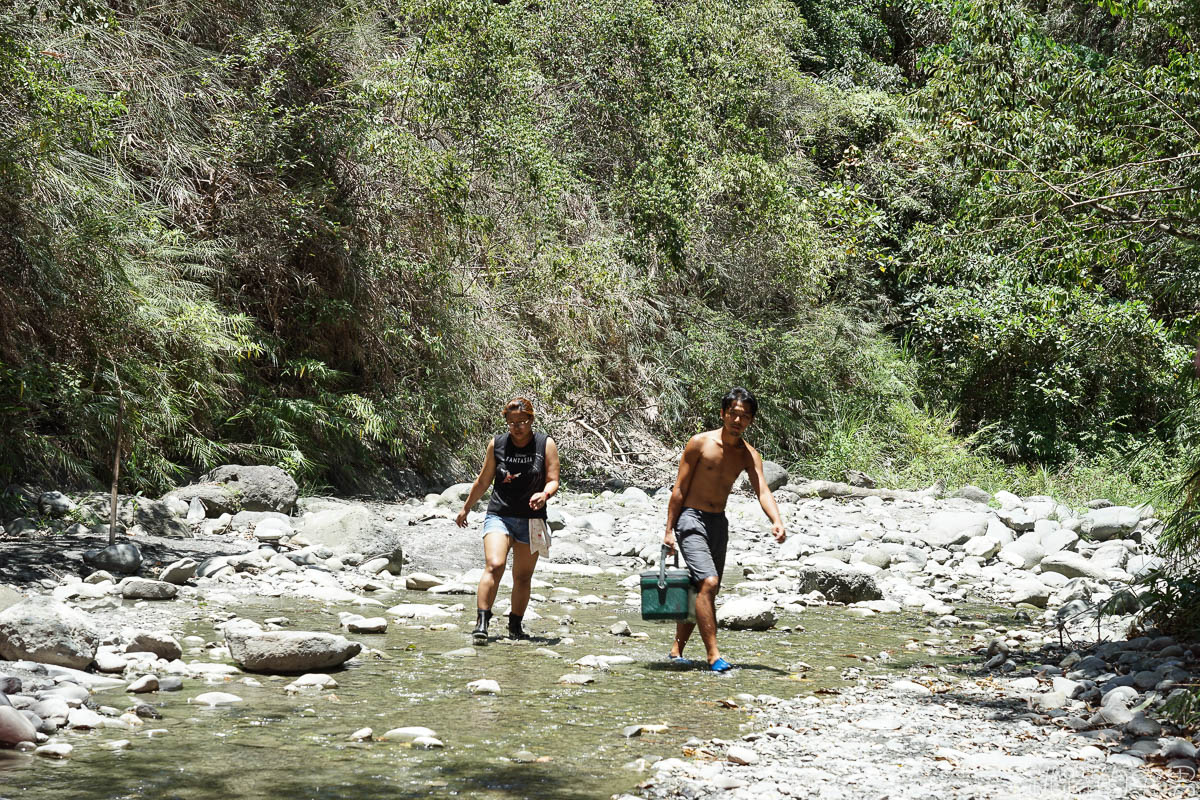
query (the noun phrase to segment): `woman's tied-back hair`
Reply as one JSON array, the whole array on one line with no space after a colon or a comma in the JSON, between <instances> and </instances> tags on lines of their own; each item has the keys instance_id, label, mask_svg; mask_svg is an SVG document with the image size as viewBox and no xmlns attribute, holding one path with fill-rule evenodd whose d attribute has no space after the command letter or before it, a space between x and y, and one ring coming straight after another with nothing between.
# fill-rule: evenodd
<instances>
[{"instance_id":1,"label":"woman's tied-back hair","mask_svg":"<svg viewBox=\"0 0 1200 800\"><path fill-rule=\"evenodd\" d=\"M506 404L503 410L503 416L507 419L511 413L526 413L531 417L535 416L534 408L532 403L527 397L515 397Z\"/></svg>"},{"instance_id":2,"label":"woman's tied-back hair","mask_svg":"<svg viewBox=\"0 0 1200 800\"><path fill-rule=\"evenodd\" d=\"M748 390L742 387L734 387L722 398L721 407L723 413L737 403L742 403L752 417L756 417L758 406L758 402L754 395Z\"/></svg>"}]
</instances>

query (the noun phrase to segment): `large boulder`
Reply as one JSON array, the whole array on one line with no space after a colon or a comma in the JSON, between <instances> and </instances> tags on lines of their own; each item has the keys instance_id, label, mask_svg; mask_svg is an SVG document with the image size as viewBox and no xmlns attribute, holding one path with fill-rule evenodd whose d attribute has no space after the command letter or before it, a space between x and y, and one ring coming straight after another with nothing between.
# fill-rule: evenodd
<instances>
[{"instance_id":1,"label":"large boulder","mask_svg":"<svg viewBox=\"0 0 1200 800\"><path fill-rule=\"evenodd\" d=\"M799 593L818 591L828 600L848 604L862 601L883 599L882 593L873 577L859 570L851 568L839 568L830 563L817 566L800 567L799 584Z\"/></svg>"},{"instance_id":2,"label":"large boulder","mask_svg":"<svg viewBox=\"0 0 1200 800\"><path fill-rule=\"evenodd\" d=\"M552 560L556 563L568 563L589 564L593 563L593 552L580 544L568 541L564 542L556 541L553 546ZM654 549L657 550L657 542ZM657 559L657 551L655 555Z\"/></svg>"},{"instance_id":3,"label":"large boulder","mask_svg":"<svg viewBox=\"0 0 1200 800\"><path fill-rule=\"evenodd\" d=\"M871 565L880 569L885 569L891 564L891 553L880 547L869 547L861 552L858 563L862 563Z\"/></svg>"},{"instance_id":4,"label":"large boulder","mask_svg":"<svg viewBox=\"0 0 1200 800\"><path fill-rule=\"evenodd\" d=\"M351 547L356 543L369 539L372 533L378 526L368 509L362 505L347 503L331 503L326 507L306 513L300 519L297 526L297 533L310 543L342 548Z\"/></svg>"},{"instance_id":5,"label":"large boulder","mask_svg":"<svg viewBox=\"0 0 1200 800\"><path fill-rule=\"evenodd\" d=\"M1036 520L1029 512L1022 508L1010 508L1008 509L1002 509L996 513L999 519L1011 529L1018 532L1026 532L1034 529Z\"/></svg>"},{"instance_id":6,"label":"large boulder","mask_svg":"<svg viewBox=\"0 0 1200 800\"><path fill-rule=\"evenodd\" d=\"M226 629L226 641L232 659L241 668L248 671L270 673L301 673L333 668L339 666L360 652L362 646L339 635L320 632L300 631L270 631L256 630L246 626L233 626Z\"/></svg>"},{"instance_id":7,"label":"large boulder","mask_svg":"<svg viewBox=\"0 0 1200 800\"><path fill-rule=\"evenodd\" d=\"M176 501L186 503L193 507L197 501L202 506L205 516L213 518L235 513L240 509L240 503L233 490L221 484L209 483L197 483L175 489L163 496L163 501L169 506Z\"/></svg>"},{"instance_id":8,"label":"large boulder","mask_svg":"<svg viewBox=\"0 0 1200 800\"><path fill-rule=\"evenodd\" d=\"M751 597L742 597L727 601L716 612L717 625L734 630L767 630L774 626L777 620L773 602L761 598Z\"/></svg>"},{"instance_id":9,"label":"large boulder","mask_svg":"<svg viewBox=\"0 0 1200 800\"><path fill-rule=\"evenodd\" d=\"M549 506L547 509L547 523L552 531L555 532L562 530L567 526L567 519L561 509L556 506Z\"/></svg>"},{"instance_id":10,"label":"large boulder","mask_svg":"<svg viewBox=\"0 0 1200 800\"><path fill-rule=\"evenodd\" d=\"M1020 508L1023 504L1021 498L1010 492L1002 490L995 493L994 498L1000 505L1002 509Z\"/></svg>"},{"instance_id":11,"label":"large boulder","mask_svg":"<svg viewBox=\"0 0 1200 800\"><path fill-rule=\"evenodd\" d=\"M789 482L789 473L785 468L775 462L763 460L763 466L764 474L768 486L771 491L776 491Z\"/></svg>"},{"instance_id":12,"label":"large boulder","mask_svg":"<svg viewBox=\"0 0 1200 800\"><path fill-rule=\"evenodd\" d=\"M1046 554L1044 549L1034 537L1026 535L1016 541L1002 547L998 555L1000 559L1018 569L1025 570L1031 569L1043 560Z\"/></svg>"},{"instance_id":13,"label":"large boulder","mask_svg":"<svg viewBox=\"0 0 1200 800\"><path fill-rule=\"evenodd\" d=\"M273 544L294 534L294 520L287 515L277 512L240 511L233 515L230 523L233 530L239 532L247 532L252 531L255 538L259 541Z\"/></svg>"},{"instance_id":14,"label":"large boulder","mask_svg":"<svg viewBox=\"0 0 1200 800\"><path fill-rule=\"evenodd\" d=\"M1141 576L1155 570L1161 569L1165 563L1162 559L1156 556L1147 554L1132 555L1126 564L1125 569L1129 574L1135 577Z\"/></svg>"},{"instance_id":15,"label":"large boulder","mask_svg":"<svg viewBox=\"0 0 1200 800\"><path fill-rule=\"evenodd\" d=\"M55 517L61 517L76 509L76 504L68 497L59 491L51 491L41 494L38 498L37 504L40 512L45 515Z\"/></svg>"},{"instance_id":16,"label":"large boulder","mask_svg":"<svg viewBox=\"0 0 1200 800\"><path fill-rule=\"evenodd\" d=\"M984 534L986 535L970 538L964 546L964 551L967 555L981 558L985 561L989 560L997 554L1003 545L1003 543L999 537L989 534Z\"/></svg>"},{"instance_id":17,"label":"large boulder","mask_svg":"<svg viewBox=\"0 0 1200 800\"><path fill-rule=\"evenodd\" d=\"M896 543L884 543L876 547L889 554L889 562L887 566L894 566L907 563L923 568L928 560L928 554L924 549L915 546Z\"/></svg>"},{"instance_id":18,"label":"large boulder","mask_svg":"<svg viewBox=\"0 0 1200 800\"><path fill-rule=\"evenodd\" d=\"M1008 601L1014 605L1023 603L1032 605L1041 608L1045 608L1052 592L1050 588L1030 574L1026 573L1026 576L1016 578L1009 584L1012 591Z\"/></svg>"},{"instance_id":19,"label":"large boulder","mask_svg":"<svg viewBox=\"0 0 1200 800\"><path fill-rule=\"evenodd\" d=\"M237 571L228 562L228 557L224 556L214 556L206 559L198 564L195 568L193 575L196 578L211 578L215 577L219 574L231 574Z\"/></svg>"},{"instance_id":20,"label":"large boulder","mask_svg":"<svg viewBox=\"0 0 1200 800\"><path fill-rule=\"evenodd\" d=\"M90 618L83 612L44 596L35 596L19 603L0 613L0 658L11 661L27 660L84 670L94 660L99 641L99 635Z\"/></svg>"},{"instance_id":21,"label":"large boulder","mask_svg":"<svg viewBox=\"0 0 1200 800\"><path fill-rule=\"evenodd\" d=\"M1123 569L1127 564L1130 554L1129 550L1119 542L1114 542L1099 547L1090 554L1089 559L1091 566L1102 569L1108 569L1112 568Z\"/></svg>"},{"instance_id":22,"label":"large boulder","mask_svg":"<svg viewBox=\"0 0 1200 800\"><path fill-rule=\"evenodd\" d=\"M180 517L179 508L186 508L187 503L179 500L155 500L139 496L121 495L118 500L118 525L128 530L136 526L148 534L167 537L186 538L192 536L192 531ZM104 493L93 493L80 498L79 507L85 518L108 521L111 514L111 495Z\"/></svg>"},{"instance_id":23,"label":"large boulder","mask_svg":"<svg viewBox=\"0 0 1200 800\"><path fill-rule=\"evenodd\" d=\"M291 527L293 520L289 515L278 512L265 511L252 511L242 510L233 515L230 524L235 531L252 530L266 522L275 521Z\"/></svg>"},{"instance_id":24,"label":"large boulder","mask_svg":"<svg viewBox=\"0 0 1200 800\"><path fill-rule=\"evenodd\" d=\"M169 502L158 500L149 500L139 497L135 502L132 512L132 523L139 526L147 533L158 536L178 538L188 538L192 536L192 531L185 521L178 516L172 508Z\"/></svg>"},{"instance_id":25,"label":"large boulder","mask_svg":"<svg viewBox=\"0 0 1200 800\"><path fill-rule=\"evenodd\" d=\"M967 485L957 490L952 496L958 498L966 499L981 504L988 504L992 496L987 492L973 485Z\"/></svg>"},{"instance_id":26,"label":"large boulder","mask_svg":"<svg viewBox=\"0 0 1200 800\"><path fill-rule=\"evenodd\" d=\"M295 509L299 493L297 484L288 473L277 467L267 466L223 465L202 476L199 482L173 490L162 498L169 502L180 501L190 504L195 498L201 502L208 517L215 518L227 513L232 515L240 511L277 512L290 515Z\"/></svg>"},{"instance_id":27,"label":"large boulder","mask_svg":"<svg viewBox=\"0 0 1200 800\"><path fill-rule=\"evenodd\" d=\"M1042 534L1040 538L1041 545L1046 552L1050 553L1068 550L1073 550L1076 546L1079 540L1078 534L1071 530L1064 528L1047 532Z\"/></svg>"},{"instance_id":28,"label":"large boulder","mask_svg":"<svg viewBox=\"0 0 1200 800\"><path fill-rule=\"evenodd\" d=\"M985 534L988 529L989 515L985 513L962 511L942 511L931 515L925 528L914 533L914 537L933 547L947 547L958 544L963 544L971 538Z\"/></svg>"},{"instance_id":29,"label":"large boulder","mask_svg":"<svg viewBox=\"0 0 1200 800\"><path fill-rule=\"evenodd\" d=\"M142 555L138 547L130 543L125 542L111 545L104 548L89 550L84 552L83 557L84 562L93 569L125 574L132 574L137 572L142 562Z\"/></svg>"},{"instance_id":30,"label":"large boulder","mask_svg":"<svg viewBox=\"0 0 1200 800\"><path fill-rule=\"evenodd\" d=\"M160 571L158 579L173 584L182 585L195 576L198 564L194 558L186 557L170 564Z\"/></svg>"},{"instance_id":31,"label":"large boulder","mask_svg":"<svg viewBox=\"0 0 1200 800\"><path fill-rule=\"evenodd\" d=\"M256 466L226 465L214 469L201 478L201 482L221 484L233 491L239 502L239 510L254 511L271 511L290 514L294 511L299 494L297 483L287 472L277 467L261 465Z\"/></svg>"},{"instance_id":32,"label":"large boulder","mask_svg":"<svg viewBox=\"0 0 1200 800\"><path fill-rule=\"evenodd\" d=\"M1023 498L1023 509L1035 520L1046 520L1055 518L1059 515L1060 504L1054 498L1047 496L1030 496Z\"/></svg>"},{"instance_id":33,"label":"large boulder","mask_svg":"<svg viewBox=\"0 0 1200 800\"><path fill-rule=\"evenodd\" d=\"M582 531L593 533L606 537L612 535L616 527L617 521L615 517L607 512L596 511L576 519L576 526Z\"/></svg>"},{"instance_id":34,"label":"large boulder","mask_svg":"<svg viewBox=\"0 0 1200 800\"><path fill-rule=\"evenodd\" d=\"M34 533L40 528L35 521L26 517L22 517L10 521L3 526L5 531L9 536L16 537Z\"/></svg>"},{"instance_id":35,"label":"large boulder","mask_svg":"<svg viewBox=\"0 0 1200 800\"><path fill-rule=\"evenodd\" d=\"M469 497L473 484L469 482L453 484L441 492L437 502L438 505L443 505L455 510L460 509L461 507Z\"/></svg>"},{"instance_id":36,"label":"large boulder","mask_svg":"<svg viewBox=\"0 0 1200 800\"><path fill-rule=\"evenodd\" d=\"M764 460L763 465L764 476L768 487L772 492L777 491L789 482L789 473L785 468L775 462ZM738 482L738 490L750 492L750 485L747 477L744 472Z\"/></svg>"},{"instance_id":37,"label":"large boulder","mask_svg":"<svg viewBox=\"0 0 1200 800\"><path fill-rule=\"evenodd\" d=\"M1091 510L1084 515L1081 530L1083 535L1092 539L1102 541L1114 538L1124 538L1133 532L1142 517L1138 509L1126 506L1112 506L1105 508Z\"/></svg>"},{"instance_id":38,"label":"large boulder","mask_svg":"<svg viewBox=\"0 0 1200 800\"><path fill-rule=\"evenodd\" d=\"M1070 578L1082 577L1102 580L1106 578L1107 570L1103 567L1093 564L1084 556L1078 553L1067 551L1062 551L1048 555L1041 560L1041 568L1043 572L1056 572Z\"/></svg>"}]
</instances>

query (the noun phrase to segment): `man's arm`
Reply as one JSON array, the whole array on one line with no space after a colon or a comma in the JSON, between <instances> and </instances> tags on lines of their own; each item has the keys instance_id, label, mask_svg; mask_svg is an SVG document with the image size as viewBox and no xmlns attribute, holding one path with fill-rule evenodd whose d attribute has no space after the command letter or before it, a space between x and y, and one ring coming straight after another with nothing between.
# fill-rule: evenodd
<instances>
[{"instance_id":1,"label":"man's arm","mask_svg":"<svg viewBox=\"0 0 1200 800\"><path fill-rule=\"evenodd\" d=\"M467 518L470 510L487 490L493 481L496 465L494 450L494 439L488 442L483 465L470 490L469 495L463 507L457 515L455 520L457 525L464 528L467 526Z\"/></svg>"},{"instance_id":2,"label":"man's arm","mask_svg":"<svg viewBox=\"0 0 1200 800\"><path fill-rule=\"evenodd\" d=\"M755 448L747 445L749 461L747 465L747 476L751 487L758 499L762 508L772 523L772 533L777 542L783 542L786 538L785 528L777 505L767 483L764 472L761 457Z\"/></svg>"},{"instance_id":3,"label":"man's arm","mask_svg":"<svg viewBox=\"0 0 1200 800\"><path fill-rule=\"evenodd\" d=\"M675 551L674 526L683 509L683 503L689 489L700 455L702 443L699 436L694 436L686 445L680 460L677 477L669 499L666 526L663 542L669 549L672 555Z\"/></svg>"}]
</instances>

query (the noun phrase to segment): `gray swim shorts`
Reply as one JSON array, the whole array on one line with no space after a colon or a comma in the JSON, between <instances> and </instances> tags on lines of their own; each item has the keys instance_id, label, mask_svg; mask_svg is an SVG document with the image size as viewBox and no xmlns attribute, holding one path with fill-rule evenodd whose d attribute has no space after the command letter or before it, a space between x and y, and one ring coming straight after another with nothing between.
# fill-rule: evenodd
<instances>
[{"instance_id":1,"label":"gray swim shorts","mask_svg":"<svg viewBox=\"0 0 1200 800\"><path fill-rule=\"evenodd\" d=\"M728 542L728 521L724 513L707 512L692 508L684 508L675 524L675 533L678 549L682 554L693 583L699 583L706 578L713 577L722 578Z\"/></svg>"}]
</instances>

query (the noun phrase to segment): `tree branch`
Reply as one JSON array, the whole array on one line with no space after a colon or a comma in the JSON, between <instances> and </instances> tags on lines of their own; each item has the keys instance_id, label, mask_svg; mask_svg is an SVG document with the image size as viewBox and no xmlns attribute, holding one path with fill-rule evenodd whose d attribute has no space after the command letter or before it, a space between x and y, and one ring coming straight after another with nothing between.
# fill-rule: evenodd
<instances>
[{"instance_id":1,"label":"tree branch","mask_svg":"<svg viewBox=\"0 0 1200 800\"><path fill-rule=\"evenodd\" d=\"M1132 196L1173 192L1190 189L1191 187L1184 185L1131 190L1083 200L1077 201L1063 208L1062 211L1069 211L1075 208L1090 205L1094 205L1109 200Z\"/></svg>"}]
</instances>

